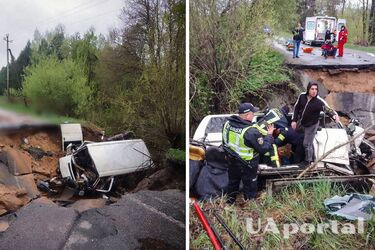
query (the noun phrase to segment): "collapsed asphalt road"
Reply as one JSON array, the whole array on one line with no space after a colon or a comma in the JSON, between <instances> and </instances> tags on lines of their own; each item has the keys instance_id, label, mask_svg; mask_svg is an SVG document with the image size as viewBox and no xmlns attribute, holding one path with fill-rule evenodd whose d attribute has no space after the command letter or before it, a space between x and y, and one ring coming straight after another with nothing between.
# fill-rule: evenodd
<instances>
[{"instance_id":1,"label":"collapsed asphalt road","mask_svg":"<svg viewBox=\"0 0 375 250\"><path fill-rule=\"evenodd\" d=\"M16 113L0 108L0 131L1 129L14 128L24 126L40 126L49 125L49 123L45 121L26 115Z\"/></svg>"},{"instance_id":2,"label":"collapsed asphalt road","mask_svg":"<svg viewBox=\"0 0 375 250\"><path fill-rule=\"evenodd\" d=\"M4 232L0 234L0 249L119 249L184 249L185 245L185 193L178 190L168 190L164 191L143 191L133 194L123 195L119 201L111 205L100 208L89 209L80 213L73 208L60 207L55 204L42 199L36 199L13 215L9 215L0 219L0 224L10 224L9 228Z\"/></svg>"},{"instance_id":3,"label":"collapsed asphalt road","mask_svg":"<svg viewBox=\"0 0 375 250\"><path fill-rule=\"evenodd\" d=\"M66 188L56 195L37 188L37 183L41 181L46 182L52 178L58 176L58 159L64 155L61 149L62 141L59 126L44 125L40 123L29 123L25 124L23 119L14 114L15 119L6 121L6 129L0 129L0 177L0 249L151 249L183 249L185 245L185 191L185 185L184 168L172 165L166 167L153 169L148 172L137 172L120 177L114 191L105 195L97 194L88 197L79 197L73 189ZM90 128L84 127L82 132L85 140L94 141L100 141L100 132ZM3 121L0 113L0 123Z\"/></svg>"},{"instance_id":4,"label":"collapsed asphalt road","mask_svg":"<svg viewBox=\"0 0 375 250\"><path fill-rule=\"evenodd\" d=\"M375 54L346 48L344 50L344 56L341 58L330 58L326 59L321 55L321 51L320 47L313 47L312 53L303 53L302 48L307 47L312 47L304 44L301 44L301 50L299 54L300 58L292 58L292 51L288 51L285 45L286 40L282 38L278 38L277 40L272 43L273 48L282 53L285 57L287 65L294 68L304 69L306 68L310 69L333 68L348 67L357 68L364 68L375 67Z\"/></svg>"},{"instance_id":5,"label":"collapsed asphalt road","mask_svg":"<svg viewBox=\"0 0 375 250\"><path fill-rule=\"evenodd\" d=\"M293 70L293 76L302 88L300 90L305 90L309 81L316 81L319 85L319 95L325 99L327 103L342 115L354 119L358 119L364 128L375 124L375 54L351 49L344 49L344 57L340 58L335 58L329 57L326 59L322 56L320 47L313 47L312 53L304 53L301 48L312 47L301 43L300 58L292 58L292 51L288 51L285 45L285 39L279 37L272 41L272 47L283 55L287 66ZM289 104L294 105L294 103Z\"/></svg>"}]
</instances>

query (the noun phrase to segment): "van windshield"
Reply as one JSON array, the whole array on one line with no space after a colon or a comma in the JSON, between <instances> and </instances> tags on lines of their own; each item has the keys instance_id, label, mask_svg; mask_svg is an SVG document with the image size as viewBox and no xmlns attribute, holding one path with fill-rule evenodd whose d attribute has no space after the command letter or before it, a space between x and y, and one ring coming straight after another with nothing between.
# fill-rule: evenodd
<instances>
[{"instance_id":1,"label":"van windshield","mask_svg":"<svg viewBox=\"0 0 375 250\"><path fill-rule=\"evenodd\" d=\"M223 128L223 126L225 122L228 117L214 117L210 119L209 123L208 123L206 128L205 131L206 134L211 133L221 133Z\"/></svg>"}]
</instances>

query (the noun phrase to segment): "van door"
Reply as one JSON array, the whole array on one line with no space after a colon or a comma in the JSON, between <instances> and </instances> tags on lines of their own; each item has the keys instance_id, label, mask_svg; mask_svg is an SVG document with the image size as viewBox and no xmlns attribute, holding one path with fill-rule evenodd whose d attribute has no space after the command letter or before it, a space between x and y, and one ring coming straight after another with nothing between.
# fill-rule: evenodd
<instances>
[{"instance_id":1,"label":"van door","mask_svg":"<svg viewBox=\"0 0 375 250\"><path fill-rule=\"evenodd\" d=\"M305 27L304 38L305 41L313 41L315 40L316 22L316 18L314 17L306 17Z\"/></svg>"},{"instance_id":2,"label":"van door","mask_svg":"<svg viewBox=\"0 0 375 250\"><path fill-rule=\"evenodd\" d=\"M345 143L349 140L345 130L344 129L330 128L323 128L316 133L314 140L314 148L316 159L318 159L330 150L339 145ZM349 157L350 145L348 144L335 150L323 159L322 162L341 164L349 166Z\"/></svg>"},{"instance_id":3,"label":"van door","mask_svg":"<svg viewBox=\"0 0 375 250\"><path fill-rule=\"evenodd\" d=\"M341 28L343 25L346 26L346 19L338 19L337 24L336 40L337 42L338 40L338 33L340 32Z\"/></svg>"}]
</instances>

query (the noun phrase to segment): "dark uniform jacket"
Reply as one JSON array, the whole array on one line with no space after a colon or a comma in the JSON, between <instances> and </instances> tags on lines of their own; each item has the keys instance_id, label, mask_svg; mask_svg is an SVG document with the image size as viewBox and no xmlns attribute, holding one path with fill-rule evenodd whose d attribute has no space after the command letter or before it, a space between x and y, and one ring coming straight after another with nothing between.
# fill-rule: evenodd
<instances>
[{"instance_id":1,"label":"dark uniform jacket","mask_svg":"<svg viewBox=\"0 0 375 250\"><path fill-rule=\"evenodd\" d=\"M272 145L274 140L272 135L268 135L264 136L255 128L249 128L244 135L244 141L245 145L252 148L257 152L254 156L252 160L249 162L251 166L257 167L259 162L259 153L264 154L273 149ZM254 124L250 122L245 120L236 115L234 115L228 118L229 124L229 130L236 131L240 133L246 128Z\"/></svg>"}]
</instances>

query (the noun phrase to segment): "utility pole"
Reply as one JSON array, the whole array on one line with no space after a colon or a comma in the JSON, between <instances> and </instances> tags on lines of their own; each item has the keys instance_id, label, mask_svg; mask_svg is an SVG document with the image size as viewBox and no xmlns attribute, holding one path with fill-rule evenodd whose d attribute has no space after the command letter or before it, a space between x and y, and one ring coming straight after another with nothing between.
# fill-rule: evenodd
<instances>
[{"instance_id":1,"label":"utility pole","mask_svg":"<svg viewBox=\"0 0 375 250\"><path fill-rule=\"evenodd\" d=\"M9 41L9 34L5 34L7 35L4 38L4 39L7 43L7 92L8 102L10 99L9 84L9 42L13 42L11 41Z\"/></svg>"}]
</instances>

